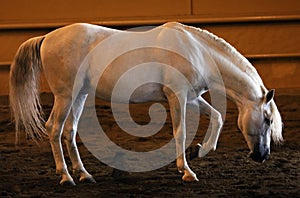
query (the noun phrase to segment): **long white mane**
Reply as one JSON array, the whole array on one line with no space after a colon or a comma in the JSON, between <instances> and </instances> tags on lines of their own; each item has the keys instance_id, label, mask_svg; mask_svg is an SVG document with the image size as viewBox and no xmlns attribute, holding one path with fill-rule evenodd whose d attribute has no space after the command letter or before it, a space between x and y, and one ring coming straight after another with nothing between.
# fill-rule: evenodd
<instances>
[{"instance_id":1,"label":"long white mane","mask_svg":"<svg viewBox=\"0 0 300 198\"><path fill-rule=\"evenodd\" d=\"M235 65L239 70L243 72L255 82L258 84L265 90L262 80L254 66L239 52L236 49L236 48L231 45L223 39L208 31L203 29L190 26L183 25L185 29L189 30L191 32L199 37L201 37L205 39L203 40L210 41L210 46L221 50L227 52L228 55L230 59L237 63Z\"/></svg>"}]
</instances>

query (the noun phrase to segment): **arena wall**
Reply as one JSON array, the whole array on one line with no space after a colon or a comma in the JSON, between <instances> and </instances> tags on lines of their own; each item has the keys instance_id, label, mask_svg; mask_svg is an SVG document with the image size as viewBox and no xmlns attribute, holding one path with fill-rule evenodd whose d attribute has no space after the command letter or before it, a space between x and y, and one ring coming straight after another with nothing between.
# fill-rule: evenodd
<instances>
[{"instance_id":1,"label":"arena wall","mask_svg":"<svg viewBox=\"0 0 300 198\"><path fill-rule=\"evenodd\" d=\"M294 0L277 1L271 0L254 0L250 1L230 0L149 0L145 1L135 0L88 0L84 1L74 0L53 0L49 1L31 0L27 1L19 0L1 0L0 10L0 95L7 95L10 64L19 45L29 38L44 34L62 26L77 22L85 22L123 29L130 27L145 25L159 25L168 21L176 21L206 29L225 39L234 46L254 64L268 88L300 88L300 0ZM50 92L47 83L43 77L41 88L43 92Z\"/></svg>"}]
</instances>

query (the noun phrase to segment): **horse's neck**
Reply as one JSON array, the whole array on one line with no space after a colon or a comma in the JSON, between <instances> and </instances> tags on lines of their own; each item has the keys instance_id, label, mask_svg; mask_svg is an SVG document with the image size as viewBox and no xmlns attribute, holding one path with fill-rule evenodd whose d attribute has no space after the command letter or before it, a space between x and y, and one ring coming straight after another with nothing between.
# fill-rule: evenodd
<instances>
[{"instance_id":1,"label":"horse's neck","mask_svg":"<svg viewBox=\"0 0 300 198\"><path fill-rule=\"evenodd\" d=\"M218 52L214 53L216 57L215 58L217 65L222 77L225 87L226 92L226 96L231 100L236 103L239 108L242 108L247 102L251 102L260 101L266 89L264 86L262 81L255 68L243 57L239 54L233 54L235 53L239 53L234 50L232 51L228 50L220 50L219 54Z\"/></svg>"},{"instance_id":2,"label":"horse's neck","mask_svg":"<svg viewBox=\"0 0 300 198\"><path fill-rule=\"evenodd\" d=\"M226 96L238 105L238 107L242 107L246 102L257 101L261 100L261 99L266 92L266 89L261 79L256 70L246 58L245 58L232 46L222 39L204 30L196 28L188 27L184 27L194 34L195 38L199 39L203 45L206 45L206 49L209 49L208 52L214 61L209 63L214 64L213 62L215 62L222 77L225 87L226 92ZM217 76L214 72L210 75L215 78L213 81L218 84ZM215 88L217 89L223 86L219 84Z\"/></svg>"}]
</instances>

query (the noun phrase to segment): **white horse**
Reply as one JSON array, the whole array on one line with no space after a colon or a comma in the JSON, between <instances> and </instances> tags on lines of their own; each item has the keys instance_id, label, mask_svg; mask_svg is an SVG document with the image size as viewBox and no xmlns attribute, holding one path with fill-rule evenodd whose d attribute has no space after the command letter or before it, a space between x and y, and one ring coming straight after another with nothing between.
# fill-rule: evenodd
<instances>
[{"instance_id":1,"label":"white horse","mask_svg":"<svg viewBox=\"0 0 300 198\"><path fill-rule=\"evenodd\" d=\"M61 175L61 184L67 183L75 185L65 163L61 141L61 137L63 134L72 164L73 170L80 174L80 181L94 182L93 177L86 171L80 158L75 139L78 122L82 112L88 89L96 89L96 95L110 101L113 85L121 74L113 67L106 67L98 83L99 75L97 64L89 64L84 69L80 69L81 62L90 60L88 54L98 45L115 35L134 35L135 40L130 40L131 44L155 38L150 42L163 43L167 45L173 45L183 50L193 63L185 65L175 64L181 62L175 52L161 56L160 50L152 48L141 49L140 54L132 56L131 60L142 63L144 62L159 61L174 67L186 77L192 86L188 86L173 78L165 71L161 70L144 72L160 79L160 85L147 86L143 89L139 89L131 99L134 102L159 101L168 100L173 124L173 132L176 143L178 171L184 174L182 178L185 182L198 180L195 173L188 166L185 154L186 127L186 103L191 102L198 103L201 111L211 116L212 127L206 140L197 150L197 157L203 157L211 150L215 150L223 122L221 113L200 96L208 89L224 94L237 105L239 111L238 125L246 140L253 160L263 162L270 154L271 137L275 143L279 143L283 140L281 116L273 99L275 90L268 91L254 67L228 43L207 31L173 22L141 33L115 30L99 26L87 24L75 24L58 29L43 36L30 39L21 45L11 66L10 81L10 102L15 120L17 134L23 127L29 136L34 138L48 135L55 161L57 174ZM54 105L50 116L44 127L42 112L39 101L38 86L39 74L43 70L55 99ZM225 86L226 93L222 93L222 85L216 74L216 68L221 75ZM121 65L125 61L128 69L136 65L128 66L131 61L120 58L117 63ZM75 79L79 70L82 78L76 79L77 90L73 101ZM109 44L107 50L102 51L104 58L115 52L109 50ZM119 39L115 44L125 48L123 41ZM170 91L169 86L177 87L176 93ZM178 34L170 35L170 30L178 31Z\"/></svg>"}]
</instances>

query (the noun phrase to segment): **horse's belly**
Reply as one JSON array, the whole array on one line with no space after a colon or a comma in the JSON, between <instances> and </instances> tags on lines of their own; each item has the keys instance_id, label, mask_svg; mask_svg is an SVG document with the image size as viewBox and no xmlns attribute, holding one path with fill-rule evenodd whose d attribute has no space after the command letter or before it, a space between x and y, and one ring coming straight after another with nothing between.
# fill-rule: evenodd
<instances>
[{"instance_id":1,"label":"horse's belly","mask_svg":"<svg viewBox=\"0 0 300 198\"><path fill-rule=\"evenodd\" d=\"M142 85L138 87L137 88L128 86L128 84L119 84L118 87L114 87L111 89L105 89L108 87L112 87L110 86L105 86L104 83L102 87L101 84L97 89L97 97L101 98L101 99L118 103L140 103L152 101L165 101L166 99L162 89L163 89L162 85L161 85L157 83L148 83Z\"/></svg>"}]
</instances>

